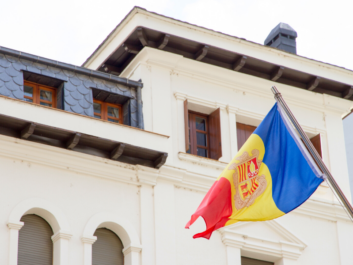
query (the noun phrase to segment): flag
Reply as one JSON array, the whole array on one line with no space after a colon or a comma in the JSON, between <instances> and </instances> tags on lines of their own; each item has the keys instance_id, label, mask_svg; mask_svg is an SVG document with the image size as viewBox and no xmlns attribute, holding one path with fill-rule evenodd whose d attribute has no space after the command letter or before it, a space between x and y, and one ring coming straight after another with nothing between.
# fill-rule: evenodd
<instances>
[{"instance_id":1,"label":"flag","mask_svg":"<svg viewBox=\"0 0 353 265\"><path fill-rule=\"evenodd\" d=\"M203 237L209 239L213 231L240 221L262 221L275 219L288 213L304 203L324 180L324 176L318 168L303 144L280 105L276 103L258 127L241 148L237 154L224 170L212 186L186 226L186 229L195 222L198 217L202 216L206 224L206 231L195 235L194 238Z\"/></svg>"}]
</instances>

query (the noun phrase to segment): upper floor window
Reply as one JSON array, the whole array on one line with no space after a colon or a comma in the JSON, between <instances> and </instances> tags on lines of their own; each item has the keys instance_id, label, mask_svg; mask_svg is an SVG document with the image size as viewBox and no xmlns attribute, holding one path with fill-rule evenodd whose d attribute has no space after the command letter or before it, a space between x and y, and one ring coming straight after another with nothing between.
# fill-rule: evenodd
<instances>
[{"instance_id":1,"label":"upper floor window","mask_svg":"<svg viewBox=\"0 0 353 265\"><path fill-rule=\"evenodd\" d=\"M200 156L207 157L209 157L209 129L208 116L206 115L201 114L192 112L189 112L189 150L186 152Z\"/></svg>"},{"instance_id":2,"label":"upper floor window","mask_svg":"<svg viewBox=\"0 0 353 265\"><path fill-rule=\"evenodd\" d=\"M56 89L51 87L27 81L24 81L24 98L26 101L50 107L56 107Z\"/></svg>"},{"instance_id":3,"label":"upper floor window","mask_svg":"<svg viewBox=\"0 0 353 265\"><path fill-rule=\"evenodd\" d=\"M238 150L240 150L240 149L250 136L256 129L258 127L249 125L246 124L238 123L236 124L237 128L237 136ZM315 136L310 138L310 140L318 153L322 158L321 142L321 138L319 133L318 135Z\"/></svg>"},{"instance_id":4,"label":"upper floor window","mask_svg":"<svg viewBox=\"0 0 353 265\"><path fill-rule=\"evenodd\" d=\"M123 122L122 106L117 104L114 104L96 100L94 100L94 105L93 103L94 109L94 117L100 119L109 121L122 124Z\"/></svg>"},{"instance_id":5,"label":"upper floor window","mask_svg":"<svg viewBox=\"0 0 353 265\"><path fill-rule=\"evenodd\" d=\"M240 149L250 136L255 130L258 127L254 126L248 125L240 123L238 123L236 124L237 130L237 138L238 150L240 150Z\"/></svg>"},{"instance_id":6,"label":"upper floor window","mask_svg":"<svg viewBox=\"0 0 353 265\"><path fill-rule=\"evenodd\" d=\"M185 134L185 146L186 152L191 154L214 159L217 160L222 157L221 134L220 112L219 108L210 114L208 115L195 112L188 110L188 104L187 99L184 103Z\"/></svg>"}]
</instances>

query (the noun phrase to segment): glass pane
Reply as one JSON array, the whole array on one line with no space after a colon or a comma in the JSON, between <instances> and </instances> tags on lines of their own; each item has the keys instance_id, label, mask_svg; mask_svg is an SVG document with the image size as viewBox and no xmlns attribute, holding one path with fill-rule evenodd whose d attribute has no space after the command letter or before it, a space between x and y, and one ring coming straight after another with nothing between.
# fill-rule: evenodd
<instances>
[{"instance_id":1,"label":"glass pane","mask_svg":"<svg viewBox=\"0 0 353 265\"><path fill-rule=\"evenodd\" d=\"M41 105L52 107L52 104L47 103L43 102L40 102L40 106Z\"/></svg>"},{"instance_id":2,"label":"glass pane","mask_svg":"<svg viewBox=\"0 0 353 265\"><path fill-rule=\"evenodd\" d=\"M40 90L40 99L50 101L51 103L52 99L52 92L44 90Z\"/></svg>"},{"instance_id":3,"label":"glass pane","mask_svg":"<svg viewBox=\"0 0 353 265\"><path fill-rule=\"evenodd\" d=\"M109 119L108 120L108 121L115 122L115 123L119 123L119 120Z\"/></svg>"},{"instance_id":4,"label":"glass pane","mask_svg":"<svg viewBox=\"0 0 353 265\"><path fill-rule=\"evenodd\" d=\"M187 153L191 154L191 146L189 144L189 148L187 152Z\"/></svg>"},{"instance_id":5,"label":"glass pane","mask_svg":"<svg viewBox=\"0 0 353 265\"><path fill-rule=\"evenodd\" d=\"M101 119L101 116L95 115L93 116L96 118Z\"/></svg>"},{"instance_id":6,"label":"glass pane","mask_svg":"<svg viewBox=\"0 0 353 265\"><path fill-rule=\"evenodd\" d=\"M29 97L33 97L33 87L28 86L24 86L24 95ZM32 102L31 100L30 102Z\"/></svg>"},{"instance_id":7,"label":"glass pane","mask_svg":"<svg viewBox=\"0 0 353 265\"><path fill-rule=\"evenodd\" d=\"M108 106L108 116L112 117L119 118L119 108L115 108L110 106Z\"/></svg>"},{"instance_id":8,"label":"glass pane","mask_svg":"<svg viewBox=\"0 0 353 265\"><path fill-rule=\"evenodd\" d=\"M100 115L101 111L101 104L97 103L93 103L94 111L95 113L99 113Z\"/></svg>"},{"instance_id":9,"label":"glass pane","mask_svg":"<svg viewBox=\"0 0 353 265\"><path fill-rule=\"evenodd\" d=\"M197 117L196 118L196 129L199 130L206 131L206 123L205 119Z\"/></svg>"},{"instance_id":10,"label":"glass pane","mask_svg":"<svg viewBox=\"0 0 353 265\"><path fill-rule=\"evenodd\" d=\"M206 134L197 132L196 132L197 140L197 145L206 146L207 146L206 139L207 141Z\"/></svg>"},{"instance_id":11,"label":"glass pane","mask_svg":"<svg viewBox=\"0 0 353 265\"><path fill-rule=\"evenodd\" d=\"M31 99L25 98L24 100L28 102L33 102L33 100Z\"/></svg>"},{"instance_id":12,"label":"glass pane","mask_svg":"<svg viewBox=\"0 0 353 265\"><path fill-rule=\"evenodd\" d=\"M207 157L207 149L197 148L197 154L198 156Z\"/></svg>"}]
</instances>

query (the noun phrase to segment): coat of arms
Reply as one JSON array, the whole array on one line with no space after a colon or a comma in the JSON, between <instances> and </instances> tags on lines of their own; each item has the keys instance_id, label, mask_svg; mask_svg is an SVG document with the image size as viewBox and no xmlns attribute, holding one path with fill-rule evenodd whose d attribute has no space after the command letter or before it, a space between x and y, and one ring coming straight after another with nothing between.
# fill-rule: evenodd
<instances>
[{"instance_id":1,"label":"coat of arms","mask_svg":"<svg viewBox=\"0 0 353 265\"><path fill-rule=\"evenodd\" d=\"M234 197L235 201L235 207L239 210L245 207L248 207L252 205L257 197L261 195L265 190L267 186L265 175L258 176L260 167L262 162L258 158L259 154L259 150L253 148L252 152L252 156L249 156L248 152L244 152L241 156L235 159L241 162L237 163L233 163L228 169L231 170L235 170L233 177L233 182L236 188L236 192Z\"/></svg>"}]
</instances>

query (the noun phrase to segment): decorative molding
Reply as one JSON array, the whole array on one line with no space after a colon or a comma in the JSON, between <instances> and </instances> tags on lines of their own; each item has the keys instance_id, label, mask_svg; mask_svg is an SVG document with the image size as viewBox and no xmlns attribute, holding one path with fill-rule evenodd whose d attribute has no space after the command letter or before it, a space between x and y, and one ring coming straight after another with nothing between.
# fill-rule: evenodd
<instances>
[{"instance_id":1,"label":"decorative molding","mask_svg":"<svg viewBox=\"0 0 353 265\"><path fill-rule=\"evenodd\" d=\"M19 230L23 227L24 223L25 222L11 222L7 223L8 228L10 229Z\"/></svg>"},{"instance_id":2,"label":"decorative molding","mask_svg":"<svg viewBox=\"0 0 353 265\"><path fill-rule=\"evenodd\" d=\"M268 85L269 89L273 85L271 80L262 80L260 81L251 77L234 71L230 74L231 70L219 68L208 65L203 65L203 72L190 72L190 59L181 57L177 64L173 63L173 65L166 65L166 55L164 51L148 48L144 48L144 51L140 52L134 59L133 61L148 61L148 63L171 68L180 75L186 76L219 86L233 90L237 90L259 96L266 99L273 99L273 96L270 90L264 90L263 87ZM319 96L317 93L311 93L310 91L298 88L294 89L289 85L281 84L281 94L285 97L288 104L298 106L307 109L313 109L324 112L328 110L341 113L341 115L347 112L350 105L350 102L342 98L337 98L329 95L323 94ZM331 103L332 106L328 107L323 101L324 95L334 99L335 103ZM131 70L125 69L124 73ZM187 59L187 63L183 61ZM162 54L157 54L158 52ZM223 77L228 77L227 79Z\"/></svg>"},{"instance_id":3,"label":"decorative molding","mask_svg":"<svg viewBox=\"0 0 353 265\"><path fill-rule=\"evenodd\" d=\"M134 246L130 245L126 247L123 250L123 254L126 255L127 255L132 252L140 253L142 251L142 247L141 245L139 246Z\"/></svg>"},{"instance_id":4,"label":"decorative molding","mask_svg":"<svg viewBox=\"0 0 353 265\"><path fill-rule=\"evenodd\" d=\"M0 156L10 158L10 159L21 160L44 165L96 177L102 177L108 179L117 180L128 183L137 183L136 170L136 166L131 165L124 163L103 158L59 148L6 136L0 134L0 144L2 148L0 150ZM48 160L49 156L53 159ZM26 154L31 154L30 156Z\"/></svg>"},{"instance_id":5,"label":"decorative molding","mask_svg":"<svg viewBox=\"0 0 353 265\"><path fill-rule=\"evenodd\" d=\"M139 183L154 186L157 184L157 180L159 175L159 170L142 166L138 165L137 168L137 178Z\"/></svg>"},{"instance_id":6,"label":"decorative molding","mask_svg":"<svg viewBox=\"0 0 353 265\"><path fill-rule=\"evenodd\" d=\"M193 103L197 105L208 107L212 109L218 109L216 108L226 109L227 107L227 105L226 104L215 101L211 101L209 100L203 99L197 96L188 95L183 93L177 92L174 93L175 98L181 100L185 100L187 99L189 103Z\"/></svg>"},{"instance_id":7,"label":"decorative molding","mask_svg":"<svg viewBox=\"0 0 353 265\"><path fill-rule=\"evenodd\" d=\"M237 223L228 227L223 228L219 230L222 236L222 241L225 245L241 249L242 252L254 253L271 256L273 257L288 258L293 260L297 260L300 256L302 252L307 246L304 242L276 221L272 219L272 221L263 222L288 240L272 240L265 238L256 237L251 235L245 234L241 232L241 227L249 224L249 222L245 222Z\"/></svg>"},{"instance_id":8,"label":"decorative molding","mask_svg":"<svg viewBox=\"0 0 353 265\"><path fill-rule=\"evenodd\" d=\"M185 101L187 98L188 97L184 94L179 92L175 92L177 93L174 93L175 98L178 100L180 100Z\"/></svg>"},{"instance_id":9,"label":"decorative molding","mask_svg":"<svg viewBox=\"0 0 353 265\"><path fill-rule=\"evenodd\" d=\"M190 154L181 152L179 152L178 155L179 159L183 161L190 162L194 164L204 166L213 168L217 169L222 170L228 165L227 163L212 159L208 158L206 158Z\"/></svg>"},{"instance_id":10,"label":"decorative molding","mask_svg":"<svg viewBox=\"0 0 353 265\"><path fill-rule=\"evenodd\" d=\"M160 179L169 181L177 187L190 189L201 192L206 193L212 185L217 177L200 174L171 166L165 165L158 170L140 166L136 166L76 152L71 152L65 149L60 149L53 147L6 136L0 135L0 157L4 157L17 160L44 165L96 177L98 177L135 185L143 183L150 185L156 185ZM320 200L312 198L292 212L333 221L342 220L350 220L341 205L337 202ZM211 168L219 168L219 170L223 170L227 163L203 158L200 162L198 157L183 153L179 153L181 157L186 159L190 158L192 163L206 164ZM53 158L48 161L48 157ZM9 223L17 223L12 221ZM31 153L31 156L26 155Z\"/></svg>"},{"instance_id":11,"label":"decorative molding","mask_svg":"<svg viewBox=\"0 0 353 265\"><path fill-rule=\"evenodd\" d=\"M73 235L67 232L63 232L59 231L58 232L54 234L51 238L54 244L57 240L62 239L70 240L72 236Z\"/></svg>"},{"instance_id":12,"label":"decorative molding","mask_svg":"<svg viewBox=\"0 0 353 265\"><path fill-rule=\"evenodd\" d=\"M236 114L239 110L240 109L230 105L227 105L226 108L229 114L230 113L235 113Z\"/></svg>"},{"instance_id":13,"label":"decorative molding","mask_svg":"<svg viewBox=\"0 0 353 265\"><path fill-rule=\"evenodd\" d=\"M81 240L83 243L90 244L92 245L97 239L97 237L95 236L90 236L92 237L86 236L84 237L82 237Z\"/></svg>"},{"instance_id":14,"label":"decorative molding","mask_svg":"<svg viewBox=\"0 0 353 265\"><path fill-rule=\"evenodd\" d=\"M289 230L282 225L276 220L270 220L265 222L267 226L271 227L274 231L276 231L283 236L290 242L303 246L303 249L307 247L307 244L299 238L296 236ZM251 224L251 222L239 222L232 225L231 224L231 229L237 229L241 227L248 225L246 224Z\"/></svg>"}]
</instances>

